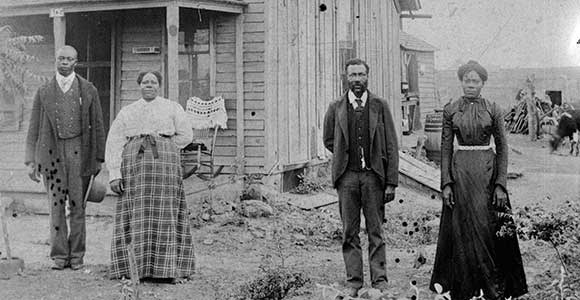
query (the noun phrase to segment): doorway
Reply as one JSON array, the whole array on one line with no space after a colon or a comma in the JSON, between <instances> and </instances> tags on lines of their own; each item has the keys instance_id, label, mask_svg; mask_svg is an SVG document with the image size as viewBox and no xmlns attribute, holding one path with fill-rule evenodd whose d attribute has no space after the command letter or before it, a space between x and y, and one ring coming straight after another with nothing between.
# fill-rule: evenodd
<instances>
[{"instance_id":1,"label":"doorway","mask_svg":"<svg viewBox=\"0 0 580 300\"><path fill-rule=\"evenodd\" d=\"M115 50L113 46L115 19L111 13L105 13L97 12L95 13L81 13L67 14L66 31L66 43L76 48L78 52L78 63L75 69L75 72L89 81L94 84L98 91L102 110L103 120L106 134L111 124L111 114L112 100L111 95L114 95L111 83L114 77L114 64Z\"/></svg>"},{"instance_id":2,"label":"doorway","mask_svg":"<svg viewBox=\"0 0 580 300\"><path fill-rule=\"evenodd\" d=\"M545 93L549 96L552 103L551 107L552 106L553 107L556 105L561 106L562 104L562 92L560 91L549 90Z\"/></svg>"}]
</instances>

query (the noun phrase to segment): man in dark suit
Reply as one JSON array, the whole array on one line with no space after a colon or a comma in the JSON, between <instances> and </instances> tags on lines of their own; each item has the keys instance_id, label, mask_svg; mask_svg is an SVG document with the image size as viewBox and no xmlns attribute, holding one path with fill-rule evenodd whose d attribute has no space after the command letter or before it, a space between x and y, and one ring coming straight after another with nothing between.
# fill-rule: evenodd
<instances>
[{"instance_id":1,"label":"man in dark suit","mask_svg":"<svg viewBox=\"0 0 580 300\"><path fill-rule=\"evenodd\" d=\"M355 298L363 284L363 262L359 236L361 207L365 218L369 241L369 251L371 286L385 291L387 282L385 245L382 235L382 225L384 217L384 205L394 199L395 189L398 184L398 144L393 119L387 101L367 91L369 66L361 59L353 59L345 63L349 86L348 92L330 104L325 116L323 138L325 147L333 153L332 166L332 176L334 187L338 189L339 206L343 227L343 237L342 250L346 268L348 295Z\"/></svg>"},{"instance_id":2,"label":"man in dark suit","mask_svg":"<svg viewBox=\"0 0 580 300\"><path fill-rule=\"evenodd\" d=\"M68 266L74 270L82 269L84 262L86 234L84 197L90 177L98 174L104 161L105 135L101 107L97 89L89 82L74 72L77 61L77 52L72 46L65 46L57 51L56 60L57 73L50 82L38 89L34 99L26 143L25 163L29 169L29 177L38 183L41 174L48 194L50 217L50 239L51 247L50 256L54 263L53 269L61 270ZM70 226L67 226L65 211L66 200L70 208Z\"/></svg>"}]
</instances>

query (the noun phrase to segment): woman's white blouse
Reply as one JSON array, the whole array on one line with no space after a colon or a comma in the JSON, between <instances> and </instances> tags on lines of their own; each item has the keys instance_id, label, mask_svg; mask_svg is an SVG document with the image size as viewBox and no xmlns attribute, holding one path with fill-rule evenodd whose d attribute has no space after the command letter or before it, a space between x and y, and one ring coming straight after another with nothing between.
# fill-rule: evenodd
<instances>
[{"instance_id":1,"label":"woman's white blouse","mask_svg":"<svg viewBox=\"0 0 580 300\"><path fill-rule=\"evenodd\" d=\"M178 148L182 148L191 143L193 136L192 128L186 114L181 105L176 102L160 97L156 97L153 101L147 102L142 98L135 102L122 108L112 124L108 134L106 145L105 161L109 174L110 180L121 179L121 174L120 169L122 161L122 154L124 146L130 137L134 136L147 134L154 135L164 135L171 136Z\"/></svg>"}]
</instances>

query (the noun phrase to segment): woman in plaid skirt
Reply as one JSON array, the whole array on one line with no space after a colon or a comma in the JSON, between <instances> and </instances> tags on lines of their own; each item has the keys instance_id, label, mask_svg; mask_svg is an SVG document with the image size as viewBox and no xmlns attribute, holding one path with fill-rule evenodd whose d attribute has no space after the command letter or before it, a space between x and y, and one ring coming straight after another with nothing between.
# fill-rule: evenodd
<instances>
[{"instance_id":1,"label":"woman in plaid skirt","mask_svg":"<svg viewBox=\"0 0 580 300\"><path fill-rule=\"evenodd\" d=\"M122 108L111 126L107 140L106 151L106 161L110 176L110 188L121 196L116 205L114 230L111 248L111 259L110 278L130 278L128 248L132 247L135 254L138 275L140 279L161 279L174 280L188 277L194 273L195 259L191 232L183 187L180 160L180 149L191 142L193 133L183 109L178 103L159 97L158 93L162 78L158 72L141 72L138 77L137 82L141 87L142 98L133 103Z\"/></svg>"}]
</instances>

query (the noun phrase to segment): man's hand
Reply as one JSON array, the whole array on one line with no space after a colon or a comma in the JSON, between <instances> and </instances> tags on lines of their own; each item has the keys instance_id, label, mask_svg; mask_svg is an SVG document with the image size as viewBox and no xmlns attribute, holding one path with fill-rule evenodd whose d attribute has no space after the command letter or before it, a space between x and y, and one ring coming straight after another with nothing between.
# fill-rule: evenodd
<instances>
[{"instance_id":1,"label":"man's hand","mask_svg":"<svg viewBox=\"0 0 580 300\"><path fill-rule=\"evenodd\" d=\"M124 191L124 187L123 180L121 179L116 179L110 182L110 186L111 190L119 195L121 195Z\"/></svg>"},{"instance_id":2,"label":"man's hand","mask_svg":"<svg viewBox=\"0 0 580 300\"><path fill-rule=\"evenodd\" d=\"M507 207L507 195L501 186L496 186L494 192L493 201L493 205L494 205L496 209L503 209Z\"/></svg>"},{"instance_id":3,"label":"man's hand","mask_svg":"<svg viewBox=\"0 0 580 300\"><path fill-rule=\"evenodd\" d=\"M443 190L442 193L442 198L444 205L448 206L451 210L453 208L454 204L454 198L453 191L451 185L446 185Z\"/></svg>"},{"instance_id":4,"label":"man's hand","mask_svg":"<svg viewBox=\"0 0 580 300\"><path fill-rule=\"evenodd\" d=\"M39 176L40 178L40 176L37 170L36 165L35 163L29 163L27 164L28 170L28 175L30 179L36 182L40 182Z\"/></svg>"},{"instance_id":5,"label":"man's hand","mask_svg":"<svg viewBox=\"0 0 580 300\"><path fill-rule=\"evenodd\" d=\"M387 185L385 192L384 199L383 203L385 204L390 202L394 200L395 198L395 191L396 187L392 185Z\"/></svg>"}]
</instances>

